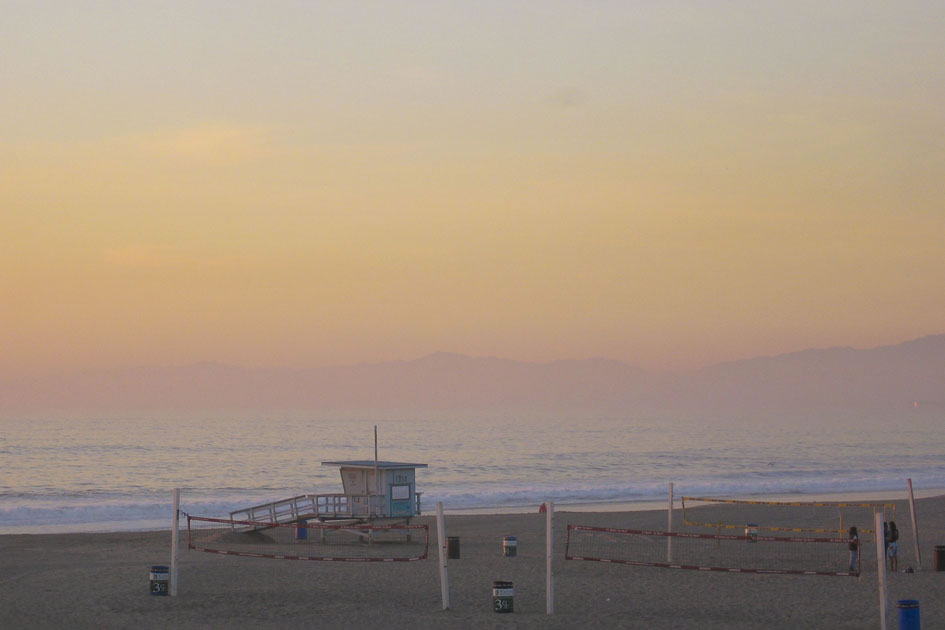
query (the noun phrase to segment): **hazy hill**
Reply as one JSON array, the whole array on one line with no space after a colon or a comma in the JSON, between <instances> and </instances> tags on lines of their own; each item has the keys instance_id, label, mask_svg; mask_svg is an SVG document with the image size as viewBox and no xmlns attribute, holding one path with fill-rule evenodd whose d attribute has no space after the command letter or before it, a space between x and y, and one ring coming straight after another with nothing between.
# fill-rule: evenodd
<instances>
[{"instance_id":1,"label":"hazy hill","mask_svg":"<svg viewBox=\"0 0 945 630\"><path fill-rule=\"evenodd\" d=\"M887 411L911 406L918 400L923 407L933 407L945 412L945 335L933 335L895 345L866 349L840 348L812 349L786 354L718 364L692 373L680 375L666 389L666 404L671 407L732 412L741 409L754 413L768 410L779 412L824 411L832 409L854 411Z\"/></svg>"},{"instance_id":2,"label":"hazy hill","mask_svg":"<svg viewBox=\"0 0 945 630\"><path fill-rule=\"evenodd\" d=\"M922 408L945 414L945 335L934 335L895 345L868 349L828 348L719 364L696 371L677 374L658 374L608 359L571 360L537 363L439 353L414 360L309 369L246 369L209 362L179 367L142 367L93 371L0 382L0 417L50 415L60 417L234 414L239 416L373 414L408 416L474 413L524 413L566 415L581 413L622 414L786 414L842 411L860 413L908 409L918 400Z\"/></svg>"}]
</instances>

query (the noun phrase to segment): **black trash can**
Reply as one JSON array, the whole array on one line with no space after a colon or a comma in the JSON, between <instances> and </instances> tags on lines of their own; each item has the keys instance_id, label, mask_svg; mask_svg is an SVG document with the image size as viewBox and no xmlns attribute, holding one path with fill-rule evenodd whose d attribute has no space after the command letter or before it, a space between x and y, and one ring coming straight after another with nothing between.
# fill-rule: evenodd
<instances>
[{"instance_id":1,"label":"black trash can","mask_svg":"<svg viewBox=\"0 0 945 630\"><path fill-rule=\"evenodd\" d=\"M447 537L447 559L460 559L460 537Z\"/></svg>"},{"instance_id":2,"label":"black trash can","mask_svg":"<svg viewBox=\"0 0 945 630\"><path fill-rule=\"evenodd\" d=\"M153 565L149 574L150 595L167 596L169 593L168 584L169 586L169 570L167 566L161 565Z\"/></svg>"},{"instance_id":3,"label":"black trash can","mask_svg":"<svg viewBox=\"0 0 945 630\"><path fill-rule=\"evenodd\" d=\"M936 545L934 548L934 565L935 571L945 571L945 545Z\"/></svg>"},{"instance_id":4,"label":"black trash can","mask_svg":"<svg viewBox=\"0 0 945 630\"><path fill-rule=\"evenodd\" d=\"M514 596L513 583L510 581L495 581L493 584L492 598L493 610L497 613L512 613L514 610Z\"/></svg>"}]
</instances>

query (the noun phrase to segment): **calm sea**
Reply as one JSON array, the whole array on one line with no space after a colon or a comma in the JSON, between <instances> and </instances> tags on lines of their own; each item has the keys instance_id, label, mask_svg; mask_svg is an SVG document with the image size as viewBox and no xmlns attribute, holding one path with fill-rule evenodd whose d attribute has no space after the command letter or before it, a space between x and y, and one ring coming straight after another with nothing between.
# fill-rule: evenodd
<instances>
[{"instance_id":1,"label":"calm sea","mask_svg":"<svg viewBox=\"0 0 945 630\"><path fill-rule=\"evenodd\" d=\"M665 499L668 481L675 482L677 495L758 497L791 494L812 495L866 493L904 495L906 477L920 493L945 488L945 420L928 418L866 423L861 421L701 423L579 417L560 421L500 418L461 421L371 420L306 421L270 419L246 421L64 420L0 420L0 533L133 530L169 527L172 488L182 488L182 509L194 515L223 515L231 510L298 494L341 492L339 469L320 465L323 460L374 459L373 426L378 425L380 459L429 464L418 472L417 485L427 512L442 500L447 510L531 511L546 498L560 506L640 505Z\"/></svg>"}]
</instances>

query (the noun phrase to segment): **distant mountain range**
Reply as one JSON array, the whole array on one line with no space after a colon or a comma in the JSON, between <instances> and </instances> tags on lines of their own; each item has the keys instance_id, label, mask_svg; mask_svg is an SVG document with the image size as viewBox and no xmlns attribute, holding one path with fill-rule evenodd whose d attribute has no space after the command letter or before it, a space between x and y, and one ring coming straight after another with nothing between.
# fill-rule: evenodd
<instances>
[{"instance_id":1,"label":"distant mountain range","mask_svg":"<svg viewBox=\"0 0 945 630\"><path fill-rule=\"evenodd\" d=\"M57 417L260 416L442 417L471 414L531 414L573 417L577 414L635 414L684 416L833 414L885 414L913 410L945 416L945 333L872 349L828 348L723 363L694 371L672 374L652 372L617 361L605 359L569 360L539 363L438 353L415 360L306 369L247 369L215 363L202 363L178 367L142 367L87 371L36 378L0 381L0 417L53 416Z\"/></svg>"}]
</instances>

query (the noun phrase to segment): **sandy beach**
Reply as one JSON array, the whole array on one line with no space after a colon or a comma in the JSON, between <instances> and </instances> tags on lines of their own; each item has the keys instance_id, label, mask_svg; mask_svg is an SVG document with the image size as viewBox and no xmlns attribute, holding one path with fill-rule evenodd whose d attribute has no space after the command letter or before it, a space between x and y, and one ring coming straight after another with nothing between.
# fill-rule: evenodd
<instances>
[{"instance_id":1,"label":"sandy beach","mask_svg":"<svg viewBox=\"0 0 945 630\"><path fill-rule=\"evenodd\" d=\"M545 615L544 514L460 515L446 517L446 534L460 538L460 558L448 562L451 608L442 611L435 539L435 521L429 514L416 522L431 524L431 548L428 560L400 563L328 563L232 557L187 550L182 536L178 597L149 595L149 566L170 562L170 532L0 536L0 626L7 628L160 628L164 627L207 628L485 628L489 627L592 628L876 628L879 623L875 561L865 564L860 578L714 573L564 560L566 524L665 530L666 511L589 513L558 510L555 515L555 615ZM897 600L918 599L924 628L945 626L945 572L934 572L934 546L945 544L945 496L916 500L923 571L888 575L889 627L896 628ZM907 502L896 501L900 534L900 569L917 565ZM491 587L495 579L514 582L514 614L495 614L491 607ZM516 535L519 553L513 558L502 557L502 537ZM864 557L874 552L871 545L864 544Z\"/></svg>"}]
</instances>

